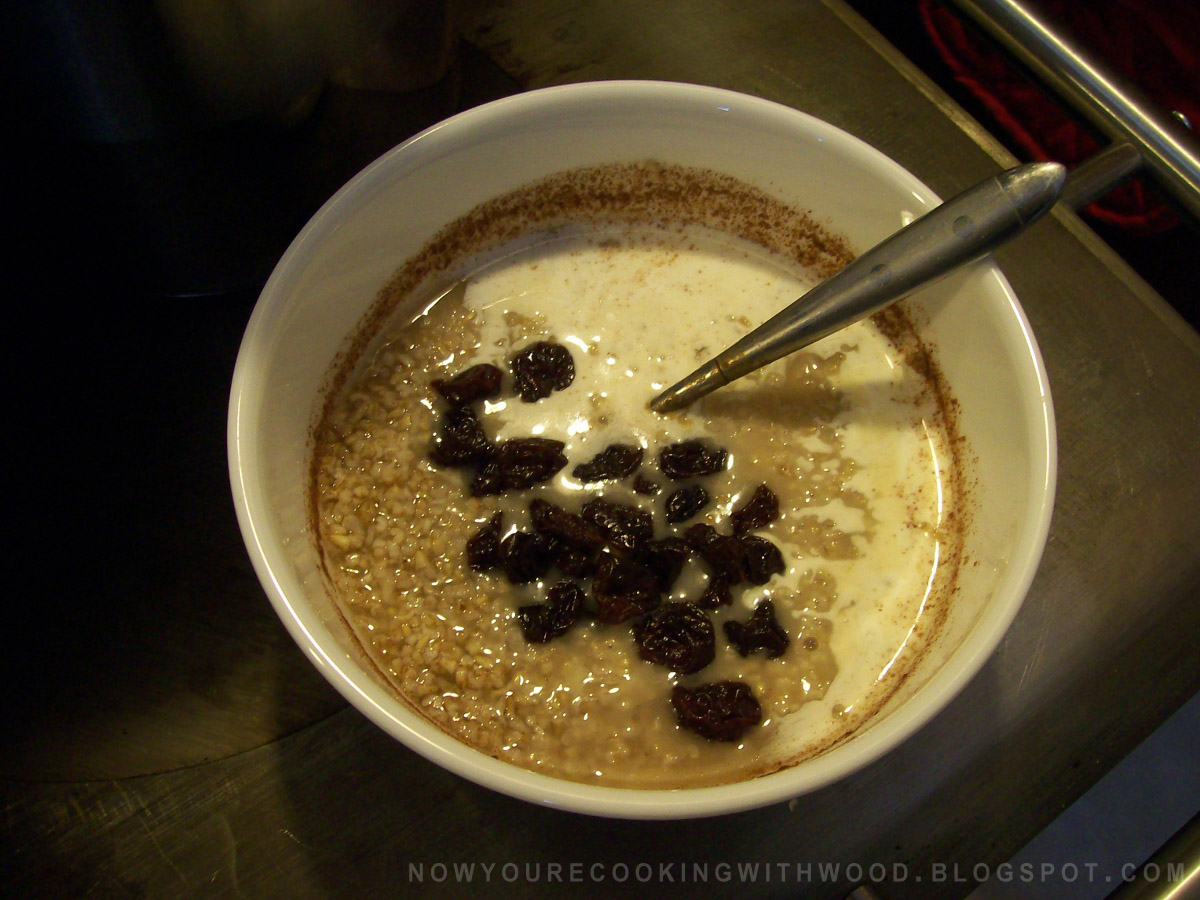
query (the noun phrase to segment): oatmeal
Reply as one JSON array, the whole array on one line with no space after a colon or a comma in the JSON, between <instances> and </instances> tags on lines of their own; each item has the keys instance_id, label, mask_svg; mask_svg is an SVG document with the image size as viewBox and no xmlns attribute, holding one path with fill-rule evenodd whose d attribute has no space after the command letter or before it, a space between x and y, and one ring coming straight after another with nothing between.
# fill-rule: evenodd
<instances>
[{"instance_id":1,"label":"oatmeal","mask_svg":"<svg viewBox=\"0 0 1200 900\"><path fill-rule=\"evenodd\" d=\"M457 291L394 330L326 411L316 450L316 519L326 569L345 617L372 659L405 698L440 727L490 755L563 778L624 786L667 787L728 782L770 770L828 748L856 729L899 683L937 625L938 607L957 560L950 522L958 481L943 407L888 330L865 321L717 392L683 413L662 416L647 410L648 399L812 286L812 276L781 256L703 228L554 231L490 253ZM519 579L501 569L469 565L469 543L494 528L496 542L536 532L531 519L551 505L577 513L591 502L644 512L655 538L697 539L698 529L760 541L783 562L721 596L711 561L693 552L649 614L615 625L585 614L562 625L550 613L578 604L591 582L553 569ZM496 444L534 438L561 443L565 463L552 476L497 495L472 496L472 472L430 459L456 391L465 391L484 434ZM707 687L737 682L761 704L760 720L731 741L709 740L681 726ZM713 651L660 655L652 631L660 619L702 633L711 620ZM694 440L728 456L699 470L663 451ZM544 376L552 345L570 350L572 376ZM503 390L496 388L484 365L502 372ZM724 690L744 709L743 690Z\"/></svg>"}]
</instances>

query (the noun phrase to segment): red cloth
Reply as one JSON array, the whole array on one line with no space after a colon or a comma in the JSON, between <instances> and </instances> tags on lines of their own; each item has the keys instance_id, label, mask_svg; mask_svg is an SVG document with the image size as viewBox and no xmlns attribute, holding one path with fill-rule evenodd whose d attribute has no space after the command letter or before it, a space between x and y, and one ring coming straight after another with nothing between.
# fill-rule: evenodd
<instances>
[{"instance_id":1,"label":"red cloth","mask_svg":"<svg viewBox=\"0 0 1200 900\"><path fill-rule=\"evenodd\" d=\"M1200 2L1189 0L1038 0L1037 5L1053 28L1095 58L1121 73L1163 109L1183 112L1200 129ZM1071 167L1100 149L1091 134L973 30L933 0L920 0L920 12L925 26L939 52L955 74L955 78L985 105L1003 129L1035 160L1055 159ZM1173 211L1139 180L1131 180L1086 210L1100 221L1141 234L1158 233L1179 223Z\"/></svg>"}]
</instances>

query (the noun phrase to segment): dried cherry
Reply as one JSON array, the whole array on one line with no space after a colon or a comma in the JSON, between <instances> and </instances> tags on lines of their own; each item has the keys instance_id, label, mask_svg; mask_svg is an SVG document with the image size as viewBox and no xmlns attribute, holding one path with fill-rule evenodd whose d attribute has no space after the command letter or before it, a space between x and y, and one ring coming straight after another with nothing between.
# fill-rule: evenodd
<instances>
[{"instance_id":1,"label":"dried cherry","mask_svg":"<svg viewBox=\"0 0 1200 900\"><path fill-rule=\"evenodd\" d=\"M466 545L468 565L472 570L483 571L498 568L502 563L502 556L500 546L500 537L503 514L498 512L468 540Z\"/></svg>"},{"instance_id":2,"label":"dried cherry","mask_svg":"<svg viewBox=\"0 0 1200 900\"><path fill-rule=\"evenodd\" d=\"M640 467L644 453L643 448L635 445L615 443L605 448L588 462L578 465L573 471L574 476L584 482L594 482L624 478L632 474Z\"/></svg>"},{"instance_id":3,"label":"dried cherry","mask_svg":"<svg viewBox=\"0 0 1200 900\"><path fill-rule=\"evenodd\" d=\"M464 407L457 407L449 410L442 416L440 430L430 456L435 464L450 467L459 467L483 464L495 454L496 448L488 439L481 424L471 409Z\"/></svg>"},{"instance_id":4,"label":"dried cherry","mask_svg":"<svg viewBox=\"0 0 1200 900\"><path fill-rule=\"evenodd\" d=\"M583 518L601 528L610 542L619 547L629 550L634 550L640 545L653 537L653 519L651 513L634 506L616 503L597 498L586 503L582 509Z\"/></svg>"},{"instance_id":5,"label":"dried cherry","mask_svg":"<svg viewBox=\"0 0 1200 900\"><path fill-rule=\"evenodd\" d=\"M582 590L576 585L564 581L556 584L549 589L547 603L522 606L516 611L524 638L531 643L544 643L566 633L577 620L583 610L585 597Z\"/></svg>"},{"instance_id":6,"label":"dried cherry","mask_svg":"<svg viewBox=\"0 0 1200 900\"><path fill-rule=\"evenodd\" d=\"M691 439L670 445L662 449L659 454L659 468L669 478L674 480L714 474L725 469L728 456L726 449L713 446L706 441L699 439Z\"/></svg>"},{"instance_id":7,"label":"dried cherry","mask_svg":"<svg viewBox=\"0 0 1200 900\"><path fill-rule=\"evenodd\" d=\"M710 499L708 491L700 485L689 485L678 489L669 496L665 505L665 516L668 523L677 523L685 521L691 518L708 504Z\"/></svg>"},{"instance_id":8,"label":"dried cherry","mask_svg":"<svg viewBox=\"0 0 1200 900\"><path fill-rule=\"evenodd\" d=\"M780 517L779 501L774 492L764 484L757 487L744 505L733 511L730 517L734 534L740 535L752 530L764 527Z\"/></svg>"},{"instance_id":9,"label":"dried cherry","mask_svg":"<svg viewBox=\"0 0 1200 900\"><path fill-rule=\"evenodd\" d=\"M598 620L610 624L616 624L636 617L657 606L660 600L660 592L655 574L647 566L632 560L623 560L610 553L605 553L600 556L592 582L592 597Z\"/></svg>"},{"instance_id":10,"label":"dried cherry","mask_svg":"<svg viewBox=\"0 0 1200 900\"><path fill-rule=\"evenodd\" d=\"M682 675L700 671L715 659L715 630L708 616L696 604L685 602L664 604L651 611L633 626L634 637L639 646L639 654L642 659L665 666Z\"/></svg>"},{"instance_id":11,"label":"dried cherry","mask_svg":"<svg viewBox=\"0 0 1200 900\"><path fill-rule=\"evenodd\" d=\"M741 682L725 681L700 685L692 690L677 684L672 690L671 702L680 726L711 740L732 742L738 740L746 731L760 722L762 717L761 708L750 687Z\"/></svg>"},{"instance_id":12,"label":"dried cherry","mask_svg":"<svg viewBox=\"0 0 1200 900\"><path fill-rule=\"evenodd\" d=\"M511 364L517 394L525 402L534 402L550 395L553 391L565 389L574 381L575 369L572 355L566 347L560 344L548 342L537 342L518 351L512 359Z\"/></svg>"},{"instance_id":13,"label":"dried cherry","mask_svg":"<svg viewBox=\"0 0 1200 900\"><path fill-rule=\"evenodd\" d=\"M766 599L759 602L746 622L742 623L732 619L724 622L723 627L726 636L730 643L734 645L741 656L746 657L756 650L765 649L769 658L776 658L782 655L790 642L787 633L777 621L772 600Z\"/></svg>"},{"instance_id":14,"label":"dried cherry","mask_svg":"<svg viewBox=\"0 0 1200 900\"><path fill-rule=\"evenodd\" d=\"M781 574L787 569L781 552L771 541L757 536L744 535L736 539L742 546L742 562L745 580L754 585L765 585L774 574Z\"/></svg>"},{"instance_id":15,"label":"dried cherry","mask_svg":"<svg viewBox=\"0 0 1200 900\"><path fill-rule=\"evenodd\" d=\"M502 374L500 369L490 364L479 364L470 367L462 372L448 379L434 379L431 384L445 400L453 407L463 406L476 400L499 396L502 379Z\"/></svg>"},{"instance_id":16,"label":"dried cherry","mask_svg":"<svg viewBox=\"0 0 1200 900\"><path fill-rule=\"evenodd\" d=\"M553 564L560 548L550 537L536 533L516 532L503 540L500 545L501 564L509 581L514 584L524 584L542 577L547 573Z\"/></svg>"}]
</instances>

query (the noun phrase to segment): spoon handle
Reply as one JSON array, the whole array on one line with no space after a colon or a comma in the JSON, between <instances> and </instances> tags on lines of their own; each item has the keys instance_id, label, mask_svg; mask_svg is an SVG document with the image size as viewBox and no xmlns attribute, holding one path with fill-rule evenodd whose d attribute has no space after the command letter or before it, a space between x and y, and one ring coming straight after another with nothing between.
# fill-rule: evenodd
<instances>
[{"instance_id":1,"label":"spoon handle","mask_svg":"<svg viewBox=\"0 0 1200 900\"><path fill-rule=\"evenodd\" d=\"M795 351L881 309L911 291L981 257L1025 229L1052 208L1063 189L1067 171L1061 164L1048 162L1021 165L991 177L930 211L880 243L656 398L650 404L659 413L681 408L715 389Z\"/></svg>"}]
</instances>

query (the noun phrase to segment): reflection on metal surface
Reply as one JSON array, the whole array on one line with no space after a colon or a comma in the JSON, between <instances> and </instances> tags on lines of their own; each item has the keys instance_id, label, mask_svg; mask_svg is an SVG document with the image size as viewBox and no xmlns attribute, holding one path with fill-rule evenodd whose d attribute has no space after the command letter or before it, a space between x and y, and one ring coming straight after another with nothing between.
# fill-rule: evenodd
<instances>
[{"instance_id":1,"label":"reflection on metal surface","mask_svg":"<svg viewBox=\"0 0 1200 900\"><path fill-rule=\"evenodd\" d=\"M1060 200L1069 207L1079 210L1105 195L1122 181L1131 176L1141 168L1142 159L1136 148L1127 143L1117 143L1092 156L1072 170Z\"/></svg>"},{"instance_id":2,"label":"reflection on metal surface","mask_svg":"<svg viewBox=\"0 0 1200 900\"><path fill-rule=\"evenodd\" d=\"M1109 895L1108 900L1193 900L1200 897L1200 814L1197 814L1139 869L1134 879Z\"/></svg>"},{"instance_id":3,"label":"reflection on metal surface","mask_svg":"<svg viewBox=\"0 0 1200 900\"><path fill-rule=\"evenodd\" d=\"M1132 143L1144 159L1148 170L1194 222L1200 222L1200 143L1167 112L1159 110L1132 85L1053 30L1029 6L1015 0L953 0L973 20L1111 140Z\"/></svg>"}]
</instances>

